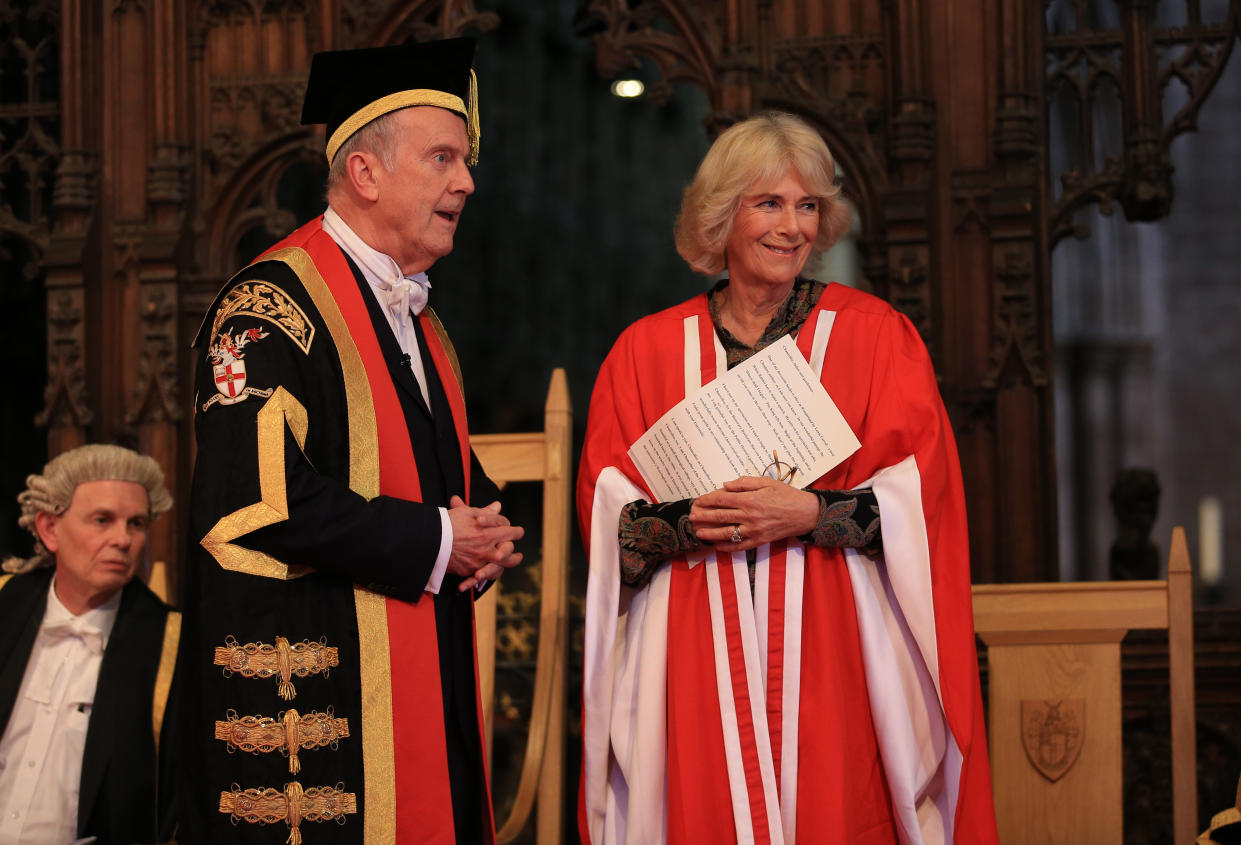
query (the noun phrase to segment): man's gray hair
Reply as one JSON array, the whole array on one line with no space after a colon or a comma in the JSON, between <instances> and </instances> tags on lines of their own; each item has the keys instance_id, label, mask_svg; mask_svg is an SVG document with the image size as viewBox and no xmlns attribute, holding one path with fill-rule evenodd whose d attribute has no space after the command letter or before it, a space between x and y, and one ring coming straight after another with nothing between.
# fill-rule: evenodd
<instances>
[{"instance_id":1,"label":"man's gray hair","mask_svg":"<svg viewBox=\"0 0 1241 845\"><path fill-rule=\"evenodd\" d=\"M27 489L17 496L22 511L17 523L33 535L35 543L33 557L26 559L11 556L2 565L3 571L17 574L54 563L53 557L40 540L35 524L36 515L40 512L59 515L69 508L78 485L95 481L127 481L143 485L147 492L150 517L156 517L172 508L173 498L163 484L163 474L156 460L123 447L104 444L88 444L63 453L49 461L41 473L27 476Z\"/></svg>"},{"instance_id":2,"label":"man's gray hair","mask_svg":"<svg viewBox=\"0 0 1241 845\"><path fill-rule=\"evenodd\" d=\"M357 152L368 152L377 156L385 170L390 172L395 169L397 160L397 148L403 136L403 126L394 117L402 110L397 110L383 115L368 123L346 140L338 150L330 168L327 180L327 192L329 196L346 178L346 163L350 154Z\"/></svg>"}]
</instances>

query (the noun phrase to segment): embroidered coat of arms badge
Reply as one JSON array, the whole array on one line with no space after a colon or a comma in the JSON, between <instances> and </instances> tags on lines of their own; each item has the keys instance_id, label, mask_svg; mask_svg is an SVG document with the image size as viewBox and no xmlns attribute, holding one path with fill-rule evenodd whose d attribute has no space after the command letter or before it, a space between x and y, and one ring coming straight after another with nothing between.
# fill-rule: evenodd
<instances>
[{"instance_id":1,"label":"embroidered coat of arms badge","mask_svg":"<svg viewBox=\"0 0 1241 845\"><path fill-rule=\"evenodd\" d=\"M217 391L203 406L204 412L214 404L231 405L242 401L252 395L266 397L271 395L272 389L246 388L247 372L242 349L249 344L267 337L269 333L257 328L250 328L233 335L231 327L218 334L208 351L208 357L213 367L213 376Z\"/></svg>"}]
</instances>

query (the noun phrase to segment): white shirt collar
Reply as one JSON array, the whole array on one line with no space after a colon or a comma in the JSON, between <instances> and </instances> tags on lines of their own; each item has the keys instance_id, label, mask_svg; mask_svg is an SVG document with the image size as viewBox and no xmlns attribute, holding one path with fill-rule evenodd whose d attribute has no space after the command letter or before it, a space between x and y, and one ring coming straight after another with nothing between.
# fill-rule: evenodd
<instances>
[{"instance_id":1,"label":"white shirt collar","mask_svg":"<svg viewBox=\"0 0 1241 845\"><path fill-rule=\"evenodd\" d=\"M421 288L423 295L413 299L414 314L420 313L426 302L431 284L425 271L405 276L394 259L365 243L329 205L323 216L323 228L344 251L355 261L370 285L384 291L390 290L402 279L407 279ZM416 301L421 298L421 305Z\"/></svg>"},{"instance_id":2,"label":"white shirt collar","mask_svg":"<svg viewBox=\"0 0 1241 845\"><path fill-rule=\"evenodd\" d=\"M404 278L396 261L363 242L330 206L323 215L323 229L358 266L367 282L372 296L380 306L409 367L414 375L428 409L431 405L422 356L419 350L413 318L421 313L426 306L429 294L430 283L424 271Z\"/></svg>"},{"instance_id":3,"label":"white shirt collar","mask_svg":"<svg viewBox=\"0 0 1241 845\"><path fill-rule=\"evenodd\" d=\"M118 613L122 590L118 590L116 594L103 604L75 617L98 629L102 634L102 641L105 648ZM60 600L55 591L56 578L55 574L50 582L46 608L40 629L59 623L73 620L75 616Z\"/></svg>"}]
</instances>

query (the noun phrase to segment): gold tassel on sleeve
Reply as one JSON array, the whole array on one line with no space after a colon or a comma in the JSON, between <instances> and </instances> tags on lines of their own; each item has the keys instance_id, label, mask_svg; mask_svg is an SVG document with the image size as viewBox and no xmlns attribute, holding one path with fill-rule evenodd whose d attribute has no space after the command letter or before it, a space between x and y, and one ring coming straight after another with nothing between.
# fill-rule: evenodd
<instances>
[{"instance_id":1,"label":"gold tassel on sleeve","mask_svg":"<svg viewBox=\"0 0 1241 845\"><path fill-rule=\"evenodd\" d=\"M291 829L287 841L288 845L301 845L302 840L300 832L300 826L303 810L302 806L303 792L301 785L296 781L285 785L285 792L287 803L287 823Z\"/></svg>"},{"instance_id":2,"label":"gold tassel on sleeve","mask_svg":"<svg viewBox=\"0 0 1241 845\"><path fill-rule=\"evenodd\" d=\"M226 638L225 647L215 647L213 665L221 666L226 677L236 673L248 678L254 677L263 678L278 676L278 693L283 700L292 700L296 695L292 677L302 678L318 674L328 677L331 668L339 666L339 653L336 647L327 646L324 639L314 642L307 640L293 644L283 636L276 636L274 646L263 642L241 644L231 635Z\"/></svg>"},{"instance_id":3,"label":"gold tassel on sleeve","mask_svg":"<svg viewBox=\"0 0 1241 845\"><path fill-rule=\"evenodd\" d=\"M350 737L348 719L335 717L331 707L325 712L313 711L304 715L291 708L275 717L258 715L241 717L232 709L227 712L227 720L215 722L215 737L226 743L230 752L240 750L252 753L265 753L279 751L289 756L289 770L291 774L299 774L301 769L299 751L330 747L335 750L340 739Z\"/></svg>"},{"instance_id":4,"label":"gold tassel on sleeve","mask_svg":"<svg viewBox=\"0 0 1241 845\"><path fill-rule=\"evenodd\" d=\"M270 788L253 788L243 790L235 783L231 790L220 793L219 811L230 815L235 822L242 821L261 825L284 821L289 827L288 845L301 845L302 839L300 825L304 822L335 821L343 824L345 815L357 813L356 793L343 792L343 783L334 787L312 787L304 790L298 781L287 783L283 792Z\"/></svg>"},{"instance_id":5,"label":"gold tassel on sleeve","mask_svg":"<svg viewBox=\"0 0 1241 845\"><path fill-rule=\"evenodd\" d=\"M285 701L291 700L296 696L296 692L291 681L291 650L287 638L277 636L276 641L277 661L281 680L278 686L278 694Z\"/></svg>"},{"instance_id":6,"label":"gold tassel on sleeve","mask_svg":"<svg viewBox=\"0 0 1241 845\"><path fill-rule=\"evenodd\" d=\"M300 718L296 709L291 708L280 718L283 724L289 756L289 769L291 774L298 774L301 769L298 753L301 742L299 734Z\"/></svg>"}]
</instances>

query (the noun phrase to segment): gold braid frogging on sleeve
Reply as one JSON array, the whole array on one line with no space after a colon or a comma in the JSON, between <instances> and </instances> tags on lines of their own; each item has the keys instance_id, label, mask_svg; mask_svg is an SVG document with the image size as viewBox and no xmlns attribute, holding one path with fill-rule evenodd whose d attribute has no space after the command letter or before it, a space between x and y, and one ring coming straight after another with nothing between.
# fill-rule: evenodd
<instances>
[{"instance_id":1,"label":"gold braid frogging on sleeve","mask_svg":"<svg viewBox=\"0 0 1241 845\"><path fill-rule=\"evenodd\" d=\"M225 321L234 316L246 316L264 320L276 326L295 343L304 354L308 354L315 335L315 327L306 314L287 293L272 283L258 280L238 284L224 296L217 309L212 324L212 340L219 335Z\"/></svg>"},{"instance_id":2,"label":"gold braid frogging on sleeve","mask_svg":"<svg viewBox=\"0 0 1241 845\"><path fill-rule=\"evenodd\" d=\"M222 517L200 542L224 569L287 581L309 572L308 567L290 566L269 555L234 544L233 540L256 530L288 519L284 434L287 425L299 447L304 448L308 427L306 408L283 387L278 387L257 414L257 449L261 500Z\"/></svg>"},{"instance_id":3,"label":"gold braid frogging on sleeve","mask_svg":"<svg viewBox=\"0 0 1241 845\"><path fill-rule=\"evenodd\" d=\"M220 792L219 811L231 815L234 824L243 821L262 825L284 821L289 827L288 845L301 845L300 824L304 821L336 821L343 825L345 815L357 813L356 794L343 791L343 783L333 787L313 787L305 789L296 781L285 785L283 792L270 788L254 788L242 790L236 783L230 791Z\"/></svg>"},{"instance_id":4,"label":"gold braid frogging on sleeve","mask_svg":"<svg viewBox=\"0 0 1241 845\"><path fill-rule=\"evenodd\" d=\"M335 717L331 707L325 712L314 711L304 715L291 708L274 718L267 716L252 716L238 717L237 712L229 709L226 721L215 721L215 737L225 742L230 752L237 749L253 753L267 753L278 750L289 757L289 771L296 776L300 771L299 751L329 746L335 751L340 739L350 737L348 719Z\"/></svg>"},{"instance_id":5,"label":"gold braid frogging on sleeve","mask_svg":"<svg viewBox=\"0 0 1241 845\"><path fill-rule=\"evenodd\" d=\"M245 677L267 678L279 674L278 693L283 700L292 700L297 694L291 679L294 675L302 679L312 674L328 675L331 668L339 665L338 649L326 645L325 639L314 643L307 640L291 645L285 637L276 637L275 645L260 643L239 644L234 637L228 636L224 647L215 647L213 664L224 667L224 674L227 678L235 672Z\"/></svg>"}]
</instances>

